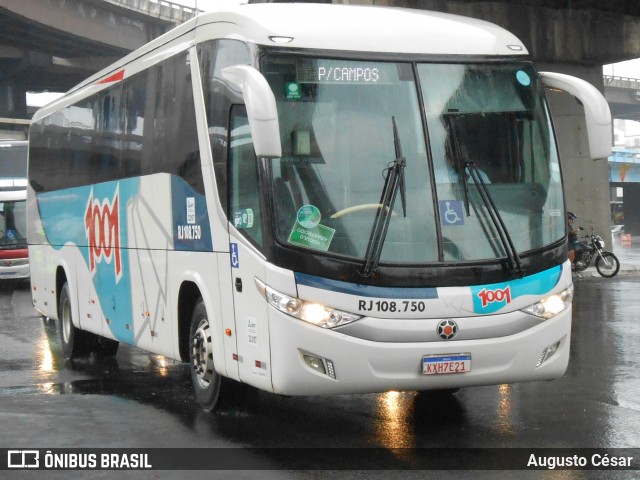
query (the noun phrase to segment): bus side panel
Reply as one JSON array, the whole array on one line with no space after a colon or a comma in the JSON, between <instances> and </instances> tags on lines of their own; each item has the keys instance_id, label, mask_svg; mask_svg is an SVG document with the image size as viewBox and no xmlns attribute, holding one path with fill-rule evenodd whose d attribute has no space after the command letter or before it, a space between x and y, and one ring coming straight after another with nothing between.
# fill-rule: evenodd
<instances>
[{"instance_id":1,"label":"bus side panel","mask_svg":"<svg viewBox=\"0 0 640 480\"><path fill-rule=\"evenodd\" d=\"M75 298L77 309L76 321L80 328L132 345L137 345L138 338L136 325L145 324L146 317L139 320L134 316L132 289L132 280L140 281L140 276L132 279L131 266L136 258L134 247L137 241L135 223L151 225L158 222L158 217L151 215L151 221L135 218L136 206L153 204L158 199L151 196L148 200L141 193L141 179L131 178L120 181L109 182L38 194L38 204L45 238L55 251L48 258L50 275L46 282L48 288L55 290L55 268L63 266ZM146 190L166 194L169 190L170 174L158 174L145 179ZM165 243L157 237L145 237L153 240L144 246L151 249L163 246L166 250L166 237L172 235L166 227ZM166 217L172 216L170 207Z\"/></svg>"},{"instance_id":2,"label":"bus side panel","mask_svg":"<svg viewBox=\"0 0 640 480\"><path fill-rule=\"evenodd\" d=\"M103 316L98 297L98 292L86 267L79 249L71 244L60 247L45 245L30 245L30 252L36 260L33 264L32 289L32 297L34 306L44 315L49 318L58 319L57 303L59 292L56 284L57 272L61 268L68 284L71 297L72 315L73 322L76 327L101 335L103 331Z\"/></svg>"},{"instance_id":3,"label":"bus side panel","mask_svg":"<svg viewBox=\"0 0 640 480\"><path fill-rule=\"evenodd\" d=\"M226 375L221 308L221 288L218 276L218 260L213 248L209 209L205 196L193 190L182 178L167 174L156 174L140 178L139 192L127 202L128 241L129 261L125 274L130 277L131 289L131 319L135 345L146 350L173 358L180 359L180 334L178 320L178 305L181 286L186 282L195 284L203 298L215 338L214 360L216 367L221 374ZM222 283L226 283L227 295L230 296L229 278L225 277ZM225 262L229 257L224 253Z\"/></svg>"},{"instance_id":4,"label":"bus side panel","mask_svg":"<svg viewBox=\"0 0 640 480\"><path fill-rule=\"evenodd\" d=\"M29 251L31 274L32 302L34 306L40 313L49 318L57 319L57 309L55 277L55 269L49 259L52 259L55 252L52 248L46 245L29 245Z\"/></svg>"},{"instance_id":5,"label":"bus side panel","mask_svg":"<svg viewBox=\"0 0 640 480\"><path fill-rule=\"evenodd\" d=\"M52 248L47 244L43 226L40 218L40 214L34 192L29 187L27 197L27 223L28 251L30 259L30 264L32 299L34 307L41 313L47 317L57 319L57 309L55 293L55 270L51 272L51 264L49 260L54 252Z\"/></svg>"},{"instance_id":6,"label":"bus side panel","mask_svg":"<svg viewBox=\"0 0 640 480\"><path fill-rule=\"evenodd\" d=\"M168 275L171 280L169 290L172 300L174 320L172 324L173 332L173 352L170 356L180 359L180 352L177 307L181 287L186 281L195 284L204 302L212 334L213 350L213 361L218 373L227 376L227 366L230 362L226 362L224 332L224 322L233 321L233 317L223 319L223 313L222 306L225 302L221 299L221 285L226 282L218 277L220 259L226 262L228 257L227 253L173 251L170 255L168 266ZM227 357L231 358L233 352L229 352ZM190 317L185 319L190 324ZM235 379L237 375L230 374Z\"/></svg>"},{"instance_id":7,"label":"bus side panel","mask_svg":"<svg viewBox=\"0 0 640 480\"><path fill-rule=\"evenodd\" d=\"M49 291L55 290L55 267L63 265L73 290L78 312L75 318L81 328L116 340L175 358L179 356L176 349L178 335L177 322L177 297L181 279L197 282L202 293L210 289L208 304L219 310L220 289L216 278L217 266L212 254L211 230L205 196L194 191L182 178L164 173L44 193L38 196L45 242L53 246L45 256L49 266L37 269L48 272L46 283ZM170 295L169 282L176 283L175 298ZM219 312L211 308L213 317L219 318ZM172 261L174 276L168 270Z\"/></svg>"},{"instance_id":8,"label":"bus side panel","mask_svg":"<svg viewBox=\"0 0 640 480\"><path fill-rule=\"evenodd\" d=\"M171 188L172 178L169 174L157 174L140 178L139 193L130 199L126 207L129 255L129 264L124 273L130 277L131 291L131 302L124 302L115 296L112 303L103 306L106 317L130 317L132 321L133 338L136 346L156 353L173 356L171 309L168 268L170 252L173 248ZM131 312L118 312L124 308L131 308ZM106 329L109 334L115 334Z\"/></svg>"},{"instance_id":9,"label":"bus side panel","mask_svg":"<svg viewBox=\"0 0 640 480\"><path fill-rule=\"evenodd\" d=\"M57 283L57 274L61 268L69 286L72 299L72 316L75 326L98 334L102 334L102 314L98 298L97 287L93 284L91 275L88 271L82 254L79 248L71 242L67 244L63 237L56 237L52 244L44 226L51 220L45 217L43 222L36 202L31 202L29 207L30 237L29 253L31 258L31 280L33 305L41 313L49 318L58 319L58 301L59 289ZM69 225L69 213L59 209L58 220L64 219L61 223L62 228ZM67 196L61 195L62 203ZM45 206L45 215L50 214Z\"/></svg>"},{"instance_id":10,"label":"bus side panel","mask_svg":"<svg viewBox=\"0 0 640 480\"><path fill-rule=\"evenodd\" d=\"M128 224L125 207L139 192L139 179L127 179L117 182L109 182L38 194L38 203L46 240L55 249L60 260L55 266L66 264L65 271L72 288L78 291L76 299L78 303L80 328L99 334L103 334L103 318L109 319L108 328L116 339L124 343L135 344L131 316L131 280L129 272ZM108 313L107 306L116 311ZM69 277L75 273L76 279Z\"/></svg>"},{"instance_id":11,"label":"bus side panel","mask_svg":"<svg viewBox=\"0 0 640 480\"><path fill-rule=\"evenodd\" d=\"M105 317L100 299L100 285L101 275L93 273L88 269L85 263L80 249L75 246L67 245L60 250L59 257L67 273L67 280L71 289L75 294L77 301L78 316L74 317L74 324L82 329L99 335L103 335L106 328L104 327Z\"/></svg>"}]
</instances>

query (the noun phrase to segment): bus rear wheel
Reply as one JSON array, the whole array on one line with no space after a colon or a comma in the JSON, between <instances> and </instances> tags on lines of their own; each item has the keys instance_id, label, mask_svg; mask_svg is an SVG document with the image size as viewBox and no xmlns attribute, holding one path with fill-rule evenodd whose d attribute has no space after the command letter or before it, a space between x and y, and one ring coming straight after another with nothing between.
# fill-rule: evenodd
<instances>
[{"instance_id":1,"label":"bus rear wheel","mask_svg":"<svg viewBox=\"0 0 640 480\"><path fill-rule=\"evenodd\" d=\"M92 352L95 346L97 337L89 332L84 331L74 326L73 321L68 282L63 285L60 295L58 315L62 348L65 358L72 359L87 356Z\"/></svg>"},{"instance_id":2,"label":"bus rear wheel","mask_svg":"<svg viewBox=\"0 0 640 480\"><path fill-rule=\"evenodd\" d=\"M119 347L119 342L115 340L102 337L98 337L95 343L94 351L97 357L101 358L108 357L116 355Z\"/></svg>"},{"instance_id":3,"label":"bus rear wheel","mask_svg":"<svg viewBox=\"0 0 640 480\"><path fill-rule=\"evenodd\" d=\"M218 404L222 377L215 370L213 359L213 353L212 330L208 320L206 309L203 300L199 299L193 311L191 321L189 341L189 356L191 376L197 401L205 411L213 411Z\"/></svg>"}]
</instances>

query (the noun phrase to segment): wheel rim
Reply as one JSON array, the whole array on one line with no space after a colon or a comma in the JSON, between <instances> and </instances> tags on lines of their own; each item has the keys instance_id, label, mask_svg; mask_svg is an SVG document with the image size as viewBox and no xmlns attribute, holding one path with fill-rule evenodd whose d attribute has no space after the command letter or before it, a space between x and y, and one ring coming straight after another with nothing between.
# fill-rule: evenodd
<instances>
[{"instance_id":1,"label":"wheel rim","mask_svg":"<svg viewBox=\"0 0 640 480\"><path fill-rule=\"evenodd\" d=\"M610 272L614 270L615 268L614 262L611 260L606 260L602 262L601 263L601 269L606 272Z\"/></svg>"},{"instance_id":2,"label":"wheel rim","mask_svg":"<svg viewBox=\"0 0 640 480\"><path fill-rule=\"evenodd\" d=\"M604 255L597 259L596 265L597 269L601 275L606 277L610 277L616 274L619 268L619 264L615 257L611 255Z\"/></svg>"},{"instance_id":3,"label":"wheel rim","mask_svg":"<svg viewBox=\"0 0 640 480\"><path fill-rule=\"evenodd\" d=\"M62 333L64 342L67 343L69 342L71 336L72 322L71 317L70 306L69 302L65 300L62 306Z\"/></svg>"},{"instance_id":4,"label":"wheel rim","mask_svg":"<svg viewBox=\"0 0 640 480\"><path fill-rule=\"evenodd\" d=\"M203 318L200 322L192 338L191 346L192 352L191 358L193 373L199 388L206 389L210 386L214 376L213 369L213 360L211 338L209 331L209 324L207 320Z\"/></svg>"}]
</instances>

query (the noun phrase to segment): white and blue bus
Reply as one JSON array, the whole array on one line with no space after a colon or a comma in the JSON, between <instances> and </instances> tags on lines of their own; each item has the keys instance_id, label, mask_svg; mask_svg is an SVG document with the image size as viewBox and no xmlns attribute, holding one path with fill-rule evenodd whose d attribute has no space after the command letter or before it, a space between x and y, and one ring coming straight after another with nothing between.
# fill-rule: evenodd
<instances>
[{"instance_id":1,"label":"white and blue bus","mask_svg":"<svg viewBox=\"0 0 640 480\"><path fill-rule=\"evenodd\" d=\"M28 225L33 303L42 314L59 321L65 355L114 354L120 342L191 364L197 400L210 411L236 382L287 395L367 393L394 390L432 390L559 378L564 373L569 357L572 288L561 172L544 86L562 89L578 97L584 105L592 157L609 155L611 131L608 105L595 88L573 77L536 71L519 39L491 23L451 15L406 9L303 4L252 4L200 15L104 69L35 114L30 131Z\"/></svg>"}]
</instances>

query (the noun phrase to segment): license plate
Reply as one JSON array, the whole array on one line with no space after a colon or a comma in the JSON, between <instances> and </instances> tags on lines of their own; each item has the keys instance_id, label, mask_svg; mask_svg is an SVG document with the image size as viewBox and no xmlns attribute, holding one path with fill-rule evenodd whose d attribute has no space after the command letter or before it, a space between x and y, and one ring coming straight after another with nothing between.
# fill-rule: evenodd
<instances>
[{"instance_id":1,"label":"license plate","mask_svg":"<svg viewBox=\"0 0 640 480\"><path fill-rule=\"evenodd\" d=\"M471 371L471 353L461 353L459 354L437 355L425 355L422 360L423 374L427 375L444 374L449 374L466 373Z\"/></svg>"}]
</instances>

